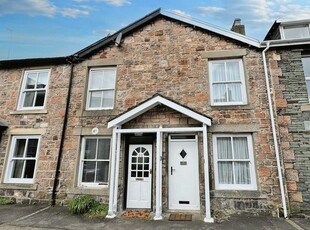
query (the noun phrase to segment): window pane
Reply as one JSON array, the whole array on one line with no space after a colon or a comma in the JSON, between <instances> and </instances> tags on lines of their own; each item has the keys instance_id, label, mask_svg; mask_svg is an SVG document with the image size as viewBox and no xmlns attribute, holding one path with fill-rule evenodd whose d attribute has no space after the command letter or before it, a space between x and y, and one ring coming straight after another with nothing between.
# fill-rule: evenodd
<instances>
[{"instance_id":1,"label":"window pane","mask_svg":"<svg viewBox=\"0 0 310 230\"><path fill-rule=\"evenodd\" d=\"M108 69L104 71L103 86L105 88L107 88L114 89L115 85L115 80L116 74L115 70L111 69Z\"/></svg>"},{"instance_id":2,"label":"window pane","mask_svg":"<svg viewBox=\"0 0 310 230\"><path fill-rule=\"evenodd\" d=\"M37 88L46 88L47 83L48 79L48 72L40 72L39 75L37 84Z\"/></svg>"},{"instance_id":3,"label":"window pane","mask_svg":"<svg viewBox=\"0 0 310 230\"><path fill-rule=\"evenodd\" d=\"M238 184L251 184L250 171L249 166L249 162L235 162L234 169L235 167L235 183Z\"/></svg>"},{"instance_id":4,"label":"window pane","mask_svg":"<svg viewBox=\"0 0 310 230\"><path fill-rule=\"evenodd\" d=\"M225 75L225 64L223 63L213 63L212 66L212 76L213 82L224 81L226 80Z\"/></svg>"},{"instance_id":5,"label":"window pane","mask_svg":"<svg viewBox=\"0 0 310 230\"><path fill-rule=\"evenodd\" d=\"M217 140L217 145L218 159L231 159L233 158L232 154L231 139L230 137L218 137Z\"/></svg>"},{"instance_id":6,"label":"window pane","mask_svg":"<svg viewBox=\"0 0 310 230\"><path fill-rule=\"evenodd\" d=\"M23 170L24 160L14 160L13 163L12 178L22 178L22 174Z\"/></svg>"},{"instance_id":7,"label":"window pane","mask_svg":"<svg viewBox=\"0 0 310 230\"><path fill-rule=\"evenodd\" d=\"M24 173L24 177L22 178L33 178L35 165L35 160L27 160L26 163L25 171Z\"/></svg>"},{"instance_id":8,"label":"window pane","mask_svg":"<svg viewBox=\"0 0 310 230\"><path fill-rule=\"evenodd\" d=\"M240 79L240 73L239 66L239 62L227 62L226 65L226 69L227 81L241 80Z\"/></svg>"},{"instance_id":9,"label":"window pane","mask_svg":"<svg viewBox=\"0 0 310 230\"><path fill-rule=\"evenodd\" d=\"M37 94L35 102L35 106L43 106L44 104L45 95L45 91L38 91Z\"/></svg>"},{"instance_id":10,"label":"window pane","mask_svg":"<svg viewBox=\"0 0 310 230\"><path fill-rule=\"evenodd\" d=\"M216 102L227 102L226 93L226 84L214 84L213 87L213 101Z\"/></svg>"},{"instance_id":11,"label":"window pane","mask_svg":"<svg viewBox=\"0 0 310 230\"><path fill-rule=\"evenodd\" d=\"M302 60L303 68L305 77L310 77L310 57L303 57Z\"/></svg>"},{"instance_id":12,"label":"window pane","mask_svg":"<svg viewBox=\"0 0 310 230\"><path fill-rule=\"evenodd\" d=\"M97 170L96 181L94 182L108 182L109 168L109 162L98 162L97 165Z\"/></svg>"},{"instance_id":13,"label":"window pane","mask_svg":"<svg viewBox=\"0 0 310 230\"><path fill-rule=\"evenodd\" d=\"M34 89L36 84L37 77L37 73L29 73L27 76L26 83L26 87L24 88L29 89Z\"/></svg>"},{"instance_id":14,"label":"window pane","mask_svg":"<svg viewBox=\"0 0 310 230\"><path fill-rule=\"evenodd\" d=\"M92 108L100 108L101 106L102 91L97 91L95 92L91 92L90 99L90 103L89 107Z\"/></svg>"},{"instance_id":15,"label":"window pane","mask_svg":"<svg viewBox=\"0 0 310 230\"><path fill-rule=\"evenodd\" d=\"M227 84L228 92L228 101L231 102L242 102L242 98L241 83L235 83L231 84Z\"/></svg>"},{"instance_id":16,"label":"window pane","mask_svg":"<svg viewBox=\"0 0 310 230\"><path fill-rule=\"evenodd\" d=\"M221 184L233 184L233 171L232 162L218 162L218 166L219 182Z\"/></svg>"},{"instance_id":17,"label":"window pane","mask_svg":"<svg viewBox=\"0 0 310 230\"><path fill-rule=\"evenodd\" d=\"M96 157L96 151L97 139L86 139L85 148L85 152L84 159L95 159Z\"/></svg>"},{"instance_id":18,"label":"window pane","mask_svg":"<svg viewBox=\"0 0 310 230\"><path fill-rule=\"evenodd\" d=\"M38 139L28 139L28 144L27 148L26 157L35 157L36 155L38 143Z\"/></svg>"},{"instance_id":19,"label":"window pane","mask_svg":"<svg viewBox=\"0 0 310 230\"><path fill-rule=\"evenodd\" d=\"M25 95L23 107L32 107L33 105L34 98L35 96L35 92L26 92Z\"/></svg>"},{"instance_id":20,"label":"window pane","mask_svg":"<svg viewBox=\"0 0 310 230\"><path fill-rule=\"evenodd\" d=\"M300 26L284 27L284 33L285 39L299 38L303 38L308 37L310 36L309 31L309 27L305 25L306 26Z\"/></svg>"},{"instance_id":21,"label":"window pane","mask_svg":"<svg viewBox=\"0 0 310 230\"><path fill-rule=\"evenodd\" d=\"M14 152L13 157L23 157L25 148L26 140L27 139L17 139L16 142Z\"/></svg>"},{"instance_id":22,"label":"window pane","mask_svg":"<svg viewBox=\"0 0 310 230\"><path fill-rule=\"evenodd\" d=\"M83 169L82 182L94 182L95 176L95 170L96 162L92 162L84 161L83 165Z\"/></svg>"},{"instance_id":23,"label":"window pane","mask_svg":"<svg viewBox=\"0 0 310 230\"><path fill-rule=\"evenodd\" d=\"M307 81L306 82L307 89L308 95L309 100L310 98L310 80L309 80Z\"/></svg>"},{"instance_id":24,"label":"window pane","mask_svg":"<svg viewBox=\"0 0 310 230\"><path fill-rule=\"evenodd\" d=\"M249 155L247 139L246 137L233 137L234 153L234 159L249 159Z\"/></svg>"},{"instance_id":25,"label":"window pane","mask_svg":"<svg viewBox=\"0 0 310 230\"><path fill-rule=\"evenodd\" d=\"M114 90L109 91L111 90L107 91L103 91L103 95L102 106L104 108L110 107L108 108L113 107L114 101Z\"/></svg>"},{"instance_id":26,"label":"window pane","mask_svg":"<svg viewBox=\"0 0 310 230\"><path fill-rule=\"evenodd\" d=\"M90 89L102 89L104 87L103 78L103 71L101 70L91 70L90 77Z\"/></svg>"},{"instance_id":27,"label":"window pane","mask_svg":"<svg viewBox=\"0 0 310 230\"><path fill-rule=\"evenodd\" d=\"M110 149L110 139L99 139L98 142L99 140L98 147L98 154L97 159L109 159Z\"/></svg>"}]
</instances>

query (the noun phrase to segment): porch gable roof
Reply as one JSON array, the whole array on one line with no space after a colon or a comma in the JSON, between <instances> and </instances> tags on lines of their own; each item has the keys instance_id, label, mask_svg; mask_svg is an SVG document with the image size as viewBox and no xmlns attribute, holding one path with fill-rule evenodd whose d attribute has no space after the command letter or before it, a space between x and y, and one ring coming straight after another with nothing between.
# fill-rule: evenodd
<instances>
[{"instance_id":1,"label":"porch gable roof","mask_svg":"<svg viewBox=\"0 0 310 230\"><path fill-rule=\"evenodd\" d=\"M143 102L137 106L133 108L113 119L108 122L108 128L109 128L121 125L131 120L144 113L158 105L164 105L189 117L209 126L211 126L211 123L212 119L204 115L198 113L186 107L167 98L166 98L159 94L155 94L152 98Z\"/></svg>"}]
</instances>

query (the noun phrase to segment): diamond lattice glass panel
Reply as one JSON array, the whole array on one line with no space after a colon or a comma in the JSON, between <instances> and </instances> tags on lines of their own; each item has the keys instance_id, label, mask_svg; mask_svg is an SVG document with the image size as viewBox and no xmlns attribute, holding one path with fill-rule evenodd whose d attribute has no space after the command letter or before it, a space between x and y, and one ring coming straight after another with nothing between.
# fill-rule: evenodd
<instances>
[{"instance_id":1,"label":"diamond lattice glass panel","mask_svg":"<svg viewBox=\"0 0 310 230\"><path fill-rule=\"evenodd\" d=\"M184 159L186 156L187 154L183 149L180 153L181 157Z\"/></svg>"}]
</instances>

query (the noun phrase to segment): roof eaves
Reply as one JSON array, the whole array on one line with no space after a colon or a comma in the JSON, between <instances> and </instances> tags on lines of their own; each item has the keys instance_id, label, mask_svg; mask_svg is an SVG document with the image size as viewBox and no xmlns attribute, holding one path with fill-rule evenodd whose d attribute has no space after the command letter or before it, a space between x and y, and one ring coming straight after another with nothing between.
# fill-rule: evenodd
<instances>
[{"instance_id":1,"label":"roof eaves","mask_svg":"<svg viewBox=\"0 0 310 230\"><path fill-rule=\"evenodd\" d=\"M35 58L21 59L5 60L1 60L0 63L0 69L4 69L6 68L11 69L9 68L28 67L37 66L52 65L65 64L71 58L68 56L64 56L63 57L59 57L39 58Z\"/></svg>"}]
</instances>

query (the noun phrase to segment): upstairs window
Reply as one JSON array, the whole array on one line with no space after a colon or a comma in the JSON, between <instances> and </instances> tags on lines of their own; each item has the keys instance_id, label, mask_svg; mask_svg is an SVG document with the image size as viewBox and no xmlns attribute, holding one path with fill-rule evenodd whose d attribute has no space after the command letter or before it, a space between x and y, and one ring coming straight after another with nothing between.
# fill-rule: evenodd
<instances>
[{"instance_id":1,"label":"upstairs window","mask_svg":"<svg viewBox=\"0 0 310 230\"><path fill-rule=\"evenodd\" d=\"M34 181L35 172L37 157L38 157L40 137L38 136L14 136L12 139L12 143L10 151L9 160L7 169L5 183L33 183Z\"/></svg>"},{"instance_id":2,"label":"upstairs window","mask_svg":"<svg viewBox=\"0 0 310 230\"><path fill-rule=\"evenodd\" d=\"M19 103L18 108L22 110L35 109L43 109L45 104L46 98L46 94L50 71L49 69L44 69L40 70L33 70L25 71L22 86Z\"/></svg>"},{"instance_id":3,"label":"upstairs window","mask_svg":"<svg viewBox=\"0 0 310 230\"><path fill-rule=\"evenodd\" d=\"M283 26L283 32L282 37L285 39L292 39L303 38L310 37L309 23L304 25L299 25Z\"/></svg>"},{"instance_id":4,"label":"upstairs window","mask_svg":"<svg viewBox=\"0 0 310 230\"><path fill-rule=\"evenodd\" d=\"M116 68L92 68L89 72L88 94L87 97L87 110L113 109L114 105L115 87L116 72Z\"/></svg>"},{"instance_id":5,"label":"upstairs window","mask_svg":"<svg viewBox=\"0 0 310 230\"><path fill-rule=\"evenodd\" d=\"M246 95L244 74L243 63L241 59L230 59L228 60L218 60L209 62L209 73L211 85L211 105L235 105L246 104Z\"/></svg>"},{"instance_id":6,"label":"upstairs window","mask_svg":"<svg viewBox=\"0 0 310 230\"><path fill-rule=\"evenodd\" d=\"M310 101L310 56L304 56L303 58L302 56L302 61L304 73L305 79L308 95L309 103Z\"/></svg>"},{"instance_id":7,"label":"upstairs window","mask_svg":"<svg viewBox=\"0 0 310 230\"><path fill-rule=\"evenodd\" d=\"M253 190L257 189L256 181L255 176L255 171L253 155L253 148L252 144L251 135L226 135L214 135L213 138L214 162L215 174L215 181L216 189L223 190Z\"/></svg>"}]
</instances>

